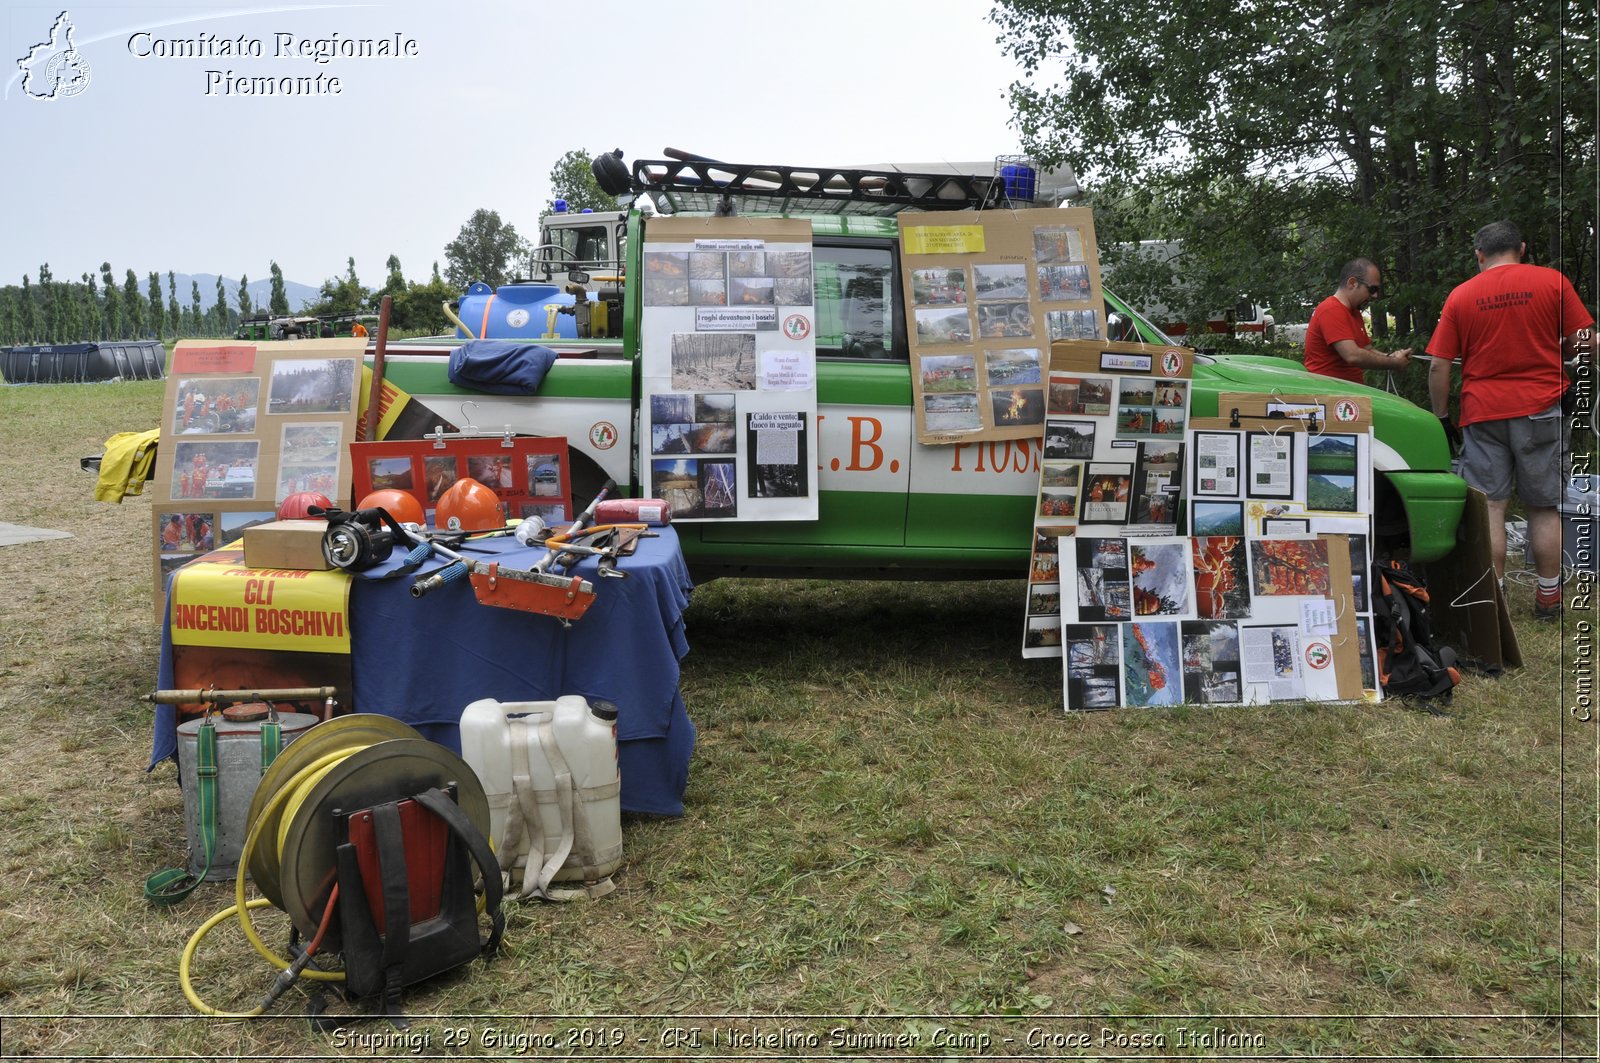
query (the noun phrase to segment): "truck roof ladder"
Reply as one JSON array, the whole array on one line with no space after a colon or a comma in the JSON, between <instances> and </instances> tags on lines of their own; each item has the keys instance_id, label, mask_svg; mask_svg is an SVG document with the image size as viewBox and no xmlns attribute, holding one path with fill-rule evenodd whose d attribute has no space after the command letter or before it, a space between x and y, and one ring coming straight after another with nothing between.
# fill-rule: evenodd
<instances>
[{"instance_id":1,"label":"truck roof ladder","mask_svg":"<svg viewBox=\"0 0 1600 1063\"><path fill-rule=\"evenodd\" d=\"M988 209L1035 206L1034 202L1009 199L1002 179L996 175L970 175L729 163L697 157L686 159L634 160L631 173L631 191L649 195L660 211L674 213L754 213L761 212L893 216L906 209L933 210Z\"/></svg>"}]
</instances>

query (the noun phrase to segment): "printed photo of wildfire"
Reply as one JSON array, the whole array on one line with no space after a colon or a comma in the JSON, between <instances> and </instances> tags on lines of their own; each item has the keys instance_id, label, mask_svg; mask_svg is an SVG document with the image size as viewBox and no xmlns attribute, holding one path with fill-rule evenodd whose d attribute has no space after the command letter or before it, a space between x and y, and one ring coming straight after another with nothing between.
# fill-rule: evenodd
<instances>
[{"instance_id":1,"label":"printed photo of wildfire","mask_svg":"<svg viewBox=\"0 0 1600 1063\"><path fill-rule=\"evenodd\" d=\"M1259 595L1328 596L1331 589L1327 541L1319 539L1259 539L1251 543L1252 567L1252 591Z\"/></svg>"},{"instance_id":2,"label":"printed photo of wildfire","mask_svg":"<svg viewBox=\"0 0 1600 1063\"><path fill-rule=\"evenodd\" d=\"M1045 406L1043 387L1017 388L1009 390L995 390L990 393L993 421L996 426L1007 426L1040 425L1044 424Z\"/></svg>"}]
</instances>

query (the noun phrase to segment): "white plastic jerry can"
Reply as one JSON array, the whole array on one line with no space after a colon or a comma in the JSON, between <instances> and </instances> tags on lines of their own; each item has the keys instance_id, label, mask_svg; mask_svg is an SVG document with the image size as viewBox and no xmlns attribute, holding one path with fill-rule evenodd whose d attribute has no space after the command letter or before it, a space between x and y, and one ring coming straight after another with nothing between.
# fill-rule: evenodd
<instances>
[{"instance_id":1,"label":"white plastic jerry can","mask_svg":"<svg viewBox=\"0 0 1600 1063\"><path fill-rule=\"evenodd\" d=\"M551 702L504 702L484 698L467 705L459 721L462 756L482 782L490 807L490 835L502 870L510 873L514 888L520 868L520 895L565 901L581 893L600 897L614 889L609 877L621 863L620 781L615 733L616 707L605 701L591 707L583 697L568 695ZM556 882L583 883L583 890L552 890Z\"/></svg>"}]
</instances>

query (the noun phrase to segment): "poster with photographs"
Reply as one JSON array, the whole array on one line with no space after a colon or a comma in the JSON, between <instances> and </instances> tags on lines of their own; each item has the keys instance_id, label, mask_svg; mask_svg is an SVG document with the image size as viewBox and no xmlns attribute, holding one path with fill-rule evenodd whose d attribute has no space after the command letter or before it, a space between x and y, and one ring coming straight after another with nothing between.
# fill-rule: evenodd
<instances>
[{"instance_id":1,"label":"poster with photographs","mask_svg":"<svg viewBox=\"0 0 1600 1063\"><path fill-rule=\"evenodd\" d=\"M341 506L350 504L351 466L344 446L353 438L365 340L348 338L262 343L183 341L176 345L167 377L161 425L170 442L159 448L154 476L151 538L157 613L165 606L165 578L179 562L227 541L228 530L275 517L277 504L296 490L319 491Z\"/></svg>"},{"instance_id":2,"label":"poster with photographs","mask_svg":"<svg viewBox=\"0 0 1600 1063\"><path fill-rule=\"evenodd\" d=\"M923 444L1037 438L1048 404L1043 392L1049 342L1061 338L1097 339L1104 336L1104 314L1092 212L1084 208L987 212L902 213L899 217L902 241L904 297L908 310L917 440Z\"/></svg>"},{"instance_id":3,"label":"poster with photographs","mask_svg":"<svg viewBox=\"0 0 1600 1063\"><path fill-rule=\"evenodd\" d=\"M564 523L576 516L572 505L567 440L563 437L522 437L455 435L445 434L418 440L388 440L354 443L349 446L354 468L354 493L358 501L373 490L392 489L409 493L419 502L430 526L438 526L437 507L440 498L459 480L469 478L494 491L505 519L539 517L551 526Z\"/></svg>"},{"instance_id":4,"label":"poster with photographs","mask_svg":"<svg viewBox=\"0 0 1600 1063\"><path fill-rule=\"evenodd\" d=\"M1122 434L1118 421L1119 395L1138 399L1147 411L1154 411L1159 397L1186 418L1192 353L1178 348L1153 348L1141 344L1054 344L1045 374L1043 434L1039 458L1039 495L1034 517L1036 555L1053 536L1172 536L1176 531L1186 489L1183 432ZM1039 650L1037 629L1043 621L1031 606L1031 596L1024 636L1024 656L1057 656L1059 645Z\"/></svg>"},{"instance_id":5,"label":"poster with photographs","mask_svg":"<svg viewBox=\"0 0 1600 1063\"><path fill-rule=\"evenodd\" d=\"M643 254L644 300L640 331L643 394L639 459L650 493L670 503L674 520L814 520L817 515L816 315L810 222L793 219L670 217L649 220ZM929 296L957 306L966 299L964 274L954 289L948 277L923 277ZM950 414L968 418L977 412L976 403Z\"/></svg>"}]
</instances>

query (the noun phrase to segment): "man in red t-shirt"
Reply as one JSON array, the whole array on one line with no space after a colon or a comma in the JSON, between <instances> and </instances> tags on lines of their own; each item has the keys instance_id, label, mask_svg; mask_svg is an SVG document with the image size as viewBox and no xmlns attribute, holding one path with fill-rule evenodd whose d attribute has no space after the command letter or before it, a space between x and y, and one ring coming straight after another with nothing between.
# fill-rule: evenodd
<instances>
[{"instance_id":1,"label":"man in red t-shirt","mask_svg":"<svg viewBox=\"0 0 1600 1063\"><path fill-rule=\"evenodd\" d=\"M1491 552L1497 576L1503 577L1505 564L1505 518L1513 481L1525 507L1539 585L1535 601L1535 618L1552 620L1561 614L1562 534L1558 509L1567 473L1563 456L1566 426L1560 401L1568 386L1564 361L1589 358L1594 320L1565 276L1556 270L1521 262L1527 248L1519 228L1504 220L1481 228L1473 239L1479 274L1453 289L1444 305L1438 327L1428 342L1430 402L1448 433L1455 434L1448 407L1453 363L1462 368L1460 411L1464 478L1488 497Z\"/></svg>"},{"instance_id":2,"label":"man in red t-shirt","mask_svg":"<svg viewBox=\"0 0 1600 1063\"><path fill-rule=\"evenodd\" d=\"M1377 266L1367 258L1356 258L1346 264L1341 271L1339 288L1315 308L1305 335L1305 368L1313 373L1363 384L1363 369L1398 371L1409 364L1411 348L1385 353L1373 348L1360 312L1381 295L1381 276Z\"/></svg>"}]
</instances>

